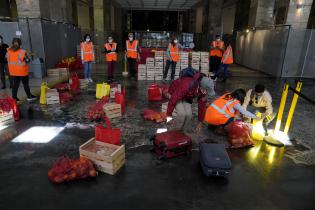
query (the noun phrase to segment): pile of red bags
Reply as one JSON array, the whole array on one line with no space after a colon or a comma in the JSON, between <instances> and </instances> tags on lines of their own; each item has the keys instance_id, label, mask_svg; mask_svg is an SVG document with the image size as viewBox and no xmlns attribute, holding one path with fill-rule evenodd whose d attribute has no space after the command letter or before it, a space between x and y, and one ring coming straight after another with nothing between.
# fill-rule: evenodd
<instances>
[{"instance_id":1,"label":"pile of red bags","mask_svg":"<svg viewBox=\"0 0 315 210\"><path fill-rule=\"evenodd\" d=\"M74 58L76 57L72 57L68 58L65 58L58 62L55 66L57 68L69 68L70 71L73 71L79 69L83 69L83 65L81 60L82 59L78 57Z\"/></svg>"},{"instance_id":2,"label":"pile of red bags","mask_svg":"<svg viewBox=\"0 0 315 210\"><path fill-rule=\"evenodd\" d=\"M92 162L89 159L81 157L80 159L76 159L72 160L67 156L61 156L54 164L52 168L49 170L48 175L49 180L54 183L60 183L73 180L76 179L81 179L89 177L93 177L97 176L97 173L94 167Z\"/></svg>"},{"instance_id":3,"label":"pile of red bags","mask_svg":"<svg viewBox=\"0 0 315 210\"><path fill-rule=\"evenodd\" d=\"M228 126L228 137L232 148L241 148L251 146L253 145L252 140L250 136L250 129L247 124L241 121L235 121Z\"/></svg>"},{"instance_id":4,"label":"pile of red bags","mask_svg":"<svg viewBox=\"0 0 315 210\"><path fill-rule=\"evenodd\" d=\"M160 113L153 110L147 109L145 109L143 115L144 113L144 119L153 121L157 123L160 123L166 121L167 115L164 113Z\"/></svg>"},{"instance_id":5,"label":"pile of red bags","mask_svg":"<svg viewBox=\"0 0 315 210\"><path fill-rule=\"evenodd\" d=\"M70 89L69 84L67 83L60 83L56 85L55 86L55 87L58 91L59 92L69 91Z\"/></svg>"},{"instance_id":6,"label":"pile of red bags","mask_svg":"<svg viewBox=\"0 0 315 210\"><path fill-rule=\"evenodd\" d=\"M3 115L8 113L12 110L13 110L14 120L17 121L20 119L20 114L19 109L17 105L17 103L14 99L10 97L8 97L0 99L0 115Z\"/></svg>"},{"instance_id":7,"label":"pile of red bags","mask_svg":"<svg viewBox=\"0 0 315 210\"><path fill-rule=\"evenodd\" d=\"M97 120L102 119L100 120L105 120L105 115L103 110L103 106L107 103L109 102L109 98L110 97L106 96L101 99L95 104L89 108L89 110L86 115L86 118L92 121L93 120Z\"/></svg>"}]
</instances>

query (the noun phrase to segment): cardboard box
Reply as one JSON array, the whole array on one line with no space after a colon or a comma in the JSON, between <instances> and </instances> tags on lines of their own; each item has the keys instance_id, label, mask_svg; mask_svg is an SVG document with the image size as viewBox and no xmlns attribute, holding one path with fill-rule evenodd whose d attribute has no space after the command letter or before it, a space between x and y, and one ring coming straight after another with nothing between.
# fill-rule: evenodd
<instances>
[{"instance_id":1,"label":"cardboard box","mask_svg":"<svg viewBox=\"0 0 315 210\"><path fill-rule=\"evenodd\" d=\"M97 170L108 174L113 175L124 165L125 161L125 146L123 145L120 146L111 144L103 143L105 142L96 141L94 137L88 141L80 146L79 150L80 154L80 156L85 157L91 160L94 164Z\"/></svg>"},{"instance_id":2,"label":"cardboard box","mask_svg":"<svg viewBox=\"0 0 315 210\"><path fill-rule=\"evenodd\" d=\"M110 119L117 118L117 117L121 117L122 115L121 109L121 105L120 104L112 103L107 103L103 106L103 110L106 116Z\"/></svg>"}]
</instances>

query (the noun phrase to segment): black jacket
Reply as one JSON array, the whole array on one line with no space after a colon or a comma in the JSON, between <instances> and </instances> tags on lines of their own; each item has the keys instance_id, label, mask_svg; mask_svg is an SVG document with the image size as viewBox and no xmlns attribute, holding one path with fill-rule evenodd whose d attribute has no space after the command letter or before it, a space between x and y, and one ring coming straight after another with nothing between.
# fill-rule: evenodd
<instances>
[{"instance_id":1,"label":"black jacket","mask_svg":"<svg viewBox=\"0 0 315 210\"><path fill-rule=\"evenodd\" d=\"M6 44L2 44L1 46L0 44L0 63L7 63L7 61L6 56L5 58L7 52L7 48L10 47Z\"/></svg>"}]
</instances>

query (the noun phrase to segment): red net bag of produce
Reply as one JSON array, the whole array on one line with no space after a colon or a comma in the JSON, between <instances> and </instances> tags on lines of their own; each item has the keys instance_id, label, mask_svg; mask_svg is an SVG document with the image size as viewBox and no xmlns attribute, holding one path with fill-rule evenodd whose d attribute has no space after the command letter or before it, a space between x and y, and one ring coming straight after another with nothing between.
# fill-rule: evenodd
<instances>
[{"instance_id":1,"label":"red net bag of produce","mask_svg":"<svg viewBox=\"0 0 315 210\"><path fill-rule=\"evenodd\" d=\"M103 110L103 106L110 101L108 96L105 96L102 98L92 106L89 109L86 115L86 118L90 120L96 120L100 119L104 120L105 119L105 115Z\"/></svg>"},{"instance_id":2,"label":"red net bag of produce","mask_svg":"<svg viewBox=\"0 0 315 210\"><path fill-rule=\"evenodd\" d=\"M111 124L108 118L106 118L106 127L105 127L102 125L96 125L95 128L95 138L97 141L101 141L107 143L116 145L120 145L120 129L118 128L113 128L112 129Z\"/></svg>"},{"instance_id":3,"label":"red net bag of produce","mask_svg":"<svg viewBox=\"0 0 315 210\"><path fill-rule=\"evenodd\" d=\"M59 93L60 103L63 104L70 102L72 99L72 95L68 92L61 92Z\"/></svg>"},{"instance_id":4,"label":"red net bag of produce","mask_svg":"<svg viewBox=\"0 0 315 210\"><path fill-rule=\"evenodd\" d=\"M148 101L158 101L162 100L162 91L161 87L155 84L153 84L149 86L148 91Z\"/></svg>"},{"instance_id":5,"label":"red net bag of produce","mask_svg":"<svg viewBox=\"0 0 315 210\"><path fill-rule=\"evenodd\" d=\"M17 121L20 119L20 112L17 103L14 99L10 97L5 97L7 98L0 99L0 114L4 113L8 113L12 110L13 112L14 120Z\"/></svg>"},{"instance_id":6,"label":"red net bag of produce","mask_svg":"<svg viewBox=\"0 0 315 210\"><path fill-rule=\"evenodd\" d=\"M51 182L56 183L60 183L73 180L76 179L80 179L88 177L95 177L97 174L92 162L86 158L82 157L78 159L72 160L67 156L61 156L53 165L53 166L48 172L48 177Z\"/></svg>"},{"instance_id":7,"label":"red net bag of produce","mask_svg":"<svg viewBox=\"0 0 315 210\"><path fill-rule=\"evenodd\" d=\"M228 126L228 137L232 148L241 148L251 146L253 145L252 140L250 136L250 129L247 124L241 121L235 121Z\"/></svg>"},{"instance_id":8,"label":"red net bag of produce","mask_svg":"<svg viewBox=\"0 0 315 210\"><path fill-rule=\"evenodd\" d=\"M71 76L70 83L70 90L74 92L78 90L79 88L79 78L77 74L75 73Z\"/></svg>"},{"instance_id":9,"label":"red net bag of produce","mask_svg":"<svg viewBox=\"0 0 315 210\"><path fill-rule=\"evenodd\" d=\"M145 109L143 114L144 118L144 119L154 121L154 122L159 123L166 121L166 117L167 117L165 113L160 113L149 109Z\"/></svg>"}]
</instances>

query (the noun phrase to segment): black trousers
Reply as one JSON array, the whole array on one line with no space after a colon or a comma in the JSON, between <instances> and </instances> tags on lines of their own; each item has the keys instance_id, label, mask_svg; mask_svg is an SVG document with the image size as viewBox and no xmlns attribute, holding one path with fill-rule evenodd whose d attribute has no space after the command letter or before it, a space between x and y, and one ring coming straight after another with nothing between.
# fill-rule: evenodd
<instances>
[{"instance_id":1,"label":"black trousers","mask_svg":"<svg viewBox=\"0 0 315 210\"><path fill-rule=\"evenodd\" d=\"M12 84L12 78L10 77L7 64L3 63L0 63L0 74L1 80L3 87L6 87L5 77L6 73L9 79L10 85L10 87L14 86Z\"/></svg>"},{"instance_id":2,"label":"black trousers","mask_svg":"<svg viewBox=\"0 0 315 210\"><path fill-rule=\"evenodd\" d=\"M220 67L221 61L222 58L217 56L211 56L210 59L210 71L213 72L217 72L218 68Z\"/></svg>"},{"instance_id":3,"label":"black trousers","mask_svg":"<svg viewBox=\"0 0 315 210\"><path fill-rule=\"evenodd\" d=\"M19 88L20 82L21 81L22 81L24 88L26 94L29 99L32 95L30 91L29 84L29 76L12 76L13 81L12 96L12 97L16 99L17 97L17 93Z\"/></svg>"},{"instance_id":4,"label":"black trousers","mask_svg":"<svg viewBox=\"0 0 315 210\"><path fill-rule=\"evenodd\" d=\"M127 58L128 65L129 71L131 77L135 77L136 75L136 67L137 59L131 58Z\"/></svg>"},{"instance_id":5,"label":"black trousers","mask_svg":"<svg viewBox=\"0 0 315 210\"><path fill-rule=\"evenodd\" d=\"M173 61L167 60L163 76L163 79L166 79L168 74L168 72L170 65L172 65L171 80L174 80L176 65L178 63Z\"/></svg>"}]
</instances>

